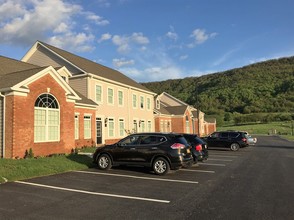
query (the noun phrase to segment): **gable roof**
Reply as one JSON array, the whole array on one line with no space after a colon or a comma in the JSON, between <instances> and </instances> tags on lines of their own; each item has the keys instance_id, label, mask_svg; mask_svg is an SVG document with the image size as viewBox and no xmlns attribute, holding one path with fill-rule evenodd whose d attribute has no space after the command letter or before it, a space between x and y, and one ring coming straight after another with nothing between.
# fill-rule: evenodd
<instances>
[{"instance_id":1,"label":"gable roof","mask_svg":"<svg viewBox=\"0 0 294 220\"><path fill-rule=\"evenodd\" d=\"M71 53L67 51L61 49L40 41L37 41L35 45L35 49L36 48L40 45L44 48L48 50L56 56L57 56L67 62L68 64L73 66L81 70L81 73L84 73L96 75L96 76L126 85L142 90L147 91L151 93L154 93L148 89L139 83L138 83L125 75L118 71L102 65L87 59ZM24 56L23 60L26 60L26 56L31 52L29 52Z\"/></svg>"},{"instance_id":2,"label":"gable roof","mask_svg":"<svg viewBox=\"0 0 294 220\"><path fill-rule=\"evenodd\" d=\"M36 65L35 65L19 61L11 58L5 57L0 55L0 64L1 62L0 69L0 76L5 74L10 73L27 70L41 67Z\"/></svg>"},{"instance_id":3,"label":"gable roof","mask_svg":"<svg viewBox=\"0 0 294 220\"><path fill-rule=\"evenodd\" d=\"M0 56L0 92L4 91L19 90L26 92L26 84L32 82L37 75L42 75L44 71L54 72L56 73L52 73L59 76L54 80L60 80L59 84L67 91L70 96L70 98L75 99L77 104L83 104L91 106L98 106L96 103L73 90L63 79L59 75L54 68L50 66L45 67L41 67L13 59L4 56Z\"/></svg>"},{"instance_id":4,"label":"gable roof","mask_svg":"<svg viewBox=\"0 0 294 220\"><path fill-rule=\"evenodd\" d=\"M24 70L22 71L14 72L6 74L0 75L0 89L10 88L11 87L21 82L43 70L47 68L45 67L36 67L38 68ZM2 64L0 60L1 65L2 67Z\"/></svg>"}]
</instances>

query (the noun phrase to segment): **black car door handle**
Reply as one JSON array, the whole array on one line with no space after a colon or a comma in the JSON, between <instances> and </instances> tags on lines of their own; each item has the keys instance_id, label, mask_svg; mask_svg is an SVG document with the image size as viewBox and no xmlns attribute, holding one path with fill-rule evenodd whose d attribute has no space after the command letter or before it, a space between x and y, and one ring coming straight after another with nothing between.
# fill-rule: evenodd
<instances>
[{"instance_id":1,"label":"black car door handle","mask_svg":"<svg viewBox=\"0 0 294 220\"><path fill-rule=\"evenodd\" d=\"M137 148L130 148L130 150L135 150Z\"/></svg>"},{"instance_id":2,"label":"black car door handle","mask_svg":"<svg viewBox=\"0 0 294 220\"><path fill-rule=\"evenodd\" d=\"M156 147L152 147L151 149L155 150L159 148Z\"/></svg>"}]
</instances>

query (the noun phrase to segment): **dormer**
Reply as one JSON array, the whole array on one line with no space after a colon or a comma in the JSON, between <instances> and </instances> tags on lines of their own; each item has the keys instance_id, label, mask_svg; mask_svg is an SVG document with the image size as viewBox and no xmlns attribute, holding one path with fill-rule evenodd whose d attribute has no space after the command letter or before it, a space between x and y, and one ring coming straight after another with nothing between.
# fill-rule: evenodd
<instances>
[{"instance_id":1,"label":"dormer","mask_svg":"<svg viewBox=\"0 0 294 220\"><path fill-rule=\"evenodd\" d=\"M68 70L67 68L63 66L64 67L55 68L56 70L59 74L65 81L65 82L69 83L69 79L72 75Z\"/></svg>"}]
</instances>

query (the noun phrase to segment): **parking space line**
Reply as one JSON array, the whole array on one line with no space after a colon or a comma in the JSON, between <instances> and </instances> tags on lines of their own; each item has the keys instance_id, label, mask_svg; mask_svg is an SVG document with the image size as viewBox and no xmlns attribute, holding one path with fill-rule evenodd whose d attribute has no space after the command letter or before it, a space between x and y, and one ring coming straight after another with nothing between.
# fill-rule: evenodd
<instances>
[{"instance_id":1,"label":"parking space line","mask_svg":"<svg viewBox=\"0 0 294 220\"><path fill-rule=\"evenodd\" d=\"M194 172L198 172L209 173L215 173L215 171L199 170L185 169L179 169L182 171Z\"/></svg>"},{"instance_id":2,"label":"parking space line","mask_svg":"<svg viewBox=\"0 0 294 220\"><path fill-rule=\"evenodd\" d=\"M87 174L98 175L103 175L112 176L123 177L130 178L141 179L150 180L161 181L172 182L185 183L194 184L198 184L198 182L192 181L179 180L169 179L155 178L147 177L143 177L127 175L118 174L106 173L91 172L85 171L71 171L74 172L83 173Z\"/></svg>"},{"instance_id":3,"label":"parking space line","mask_svg":"<svg viewBox=\"0 0 294 220\"><path fill-rule=\"evenodd\" d=\"M211 161L217 161L230 162L234 160L223 159L211 158L208 159Z\"/></svg>"},{"instance_id":4,"label":"parking space line","mask_svg":"<svg viewBox=\"0 0 294 220\"><path fill-rule=\"evenodd\" d=\"M102 196L113 197L127 199L138 200L154 202L163 203L170 203L170 201L166 200L153 199L149 198L137 197L120 195L103 193L94 192L81 190L72 189L68 188L58 187L48 185L32 183L28 182L19 181L15 181L15 183L26 184L24 185L29 185L46 188L60 190L73 192L86 194Z\"/></svg>"},{"instance_id":5,"label":"parking space line","mask_svg":"<svg viewBox=\"0 0 294 220\"><path fill-rule=\"evenodd\" d=\"M227 155L214 154L210 154L211 157L222 157L233 158L237 158L242 155L231 156Z\"/></svg>"},{"instance_id":6,"label":"parking space line","mask_svg":"<svg viewBox=\"0 0 294 220\"><path fill-rule=\"evenodd\" d=\"M227 166L225 164L221 164L207 163L201 163L200 166L204 165L213 166Z\"/></svg>"}]
</instances>

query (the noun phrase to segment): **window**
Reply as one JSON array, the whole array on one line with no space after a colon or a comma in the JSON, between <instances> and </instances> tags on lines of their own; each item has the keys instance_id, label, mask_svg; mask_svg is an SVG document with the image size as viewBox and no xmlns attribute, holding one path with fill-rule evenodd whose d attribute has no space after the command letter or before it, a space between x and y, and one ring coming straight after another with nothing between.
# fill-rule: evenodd
<instances>
[{"instance_id":1,"label":"window","mask_svg":"<svg viewBox=\"0 0 294 220\"><path fill-rule=\"evenodd\" d=\"M79 116L77 115L75 115L75 139L79 139Z\"/></svg>"},{"instance_id":2,"label":"window","mask_svg":"<svg viewBox=\"0 0 294 220\"><path fill-rule=\"evenodd\" d=\"M60 135L60 123L59 114L60 116L59 106L56 99L51 95L49 94L41 94L37 99L35 103L34 114L34 141L36 142L59 141Z\"/></svg>"},{"instance_id":3,"label":"window","mask_svg":"<svg viewBox=\"0 0 294 220\"><path fill-rule=\"evenodd\" d=\"M150 132L152 131L152 126L151 121L148 121L147 124L147 131Z\"/></svg>"},{"instance_id":4,"label":"window","mask_svg":"<svg viewBox=\"0 0 294 220\"><path fill-rule=\"evenodd\" d=\"M126 138L119 142L121 146L130 145L135 145L139 143L140 136L136 135L134 136L130 136Z\"/></svg>"},{"instance_id":5,"label":"window","mask_svg":"<svg viewBox=\"0 0 294 220\"><path fill-rule=\"evenodd\" d=\"M123 106L123 91L118 91L118 104L119 106Z\"/></svg>"},{"instance_id":6,"label":"window","mask_svg":"<svg viewBox=\"0 0 294 220\"><path fill-rule=\"evenodd\" d=\"M84 116L84 139L90 139L91 137L91 116Z\"/></svg>"},{"instance_id":7,"label":"window","mask_svg":"<svg viewBox=\"0 0 294 220\"><path fill-rule=\"evenodd\" d=\"M156 109L160 109L160 100L157 99L156 102Z\"/></svg>"},{"instance_id":8,"label":"window","mask_svg":"<svg viewBox=\"0 0 294 220\"><path fill-rule=\"evenodd\" d=\"M143 109L144 109L144 97L142 96L140 96L140 108Z\"/></svg>"},{"instance_id":9,"label":"window","mask_svg":"<svg viewBox=\"0 0 294 220\"><path fill-rule=\"evenodd\" d=\"M112 88L108 88L107 92L108 96L108 104L114 104L114 92Z\"/></svg>"},{"instance_id":10,"label":"window","mask_svg":"<svg viewBox=\"0 0 294 220\"><path fill-rule=\"evenodd\" d=\"M100 85L96 85L96 102L101 103L102 101L102 87Z\"/></svg>"},{"instance_id":11,"label":"window","mask_svg":"<svg viewBox=\"0 0 294 220\"><path fill-rule=\"evenodd\" d=\"M137 120L133 120L133 132L136 133L137 133Z\"/></svg>"},{"instance_id":12,"label":"window","mask_svg":"<svg viewBox=\"0 0 294 220\"><path fill-rule=\"evenodd\" d=\"M135 94L133 94L133 108L137 108L137 95Z\"/></svg>"},{"instance_id":13,"label":"window","mask_svg":"<svg viewBox=\"0 0 294 220\"><path fill-rule=\"evenodd\" d=\"M189 118L190 117L186 116L186 133L190 133L190 127Z\"/></svg>"},{"instance_id":14,"label":"window","mask_svg":"<svg viewBox=\"0 0 294 220\"><path fill-rule=\"evenodd\" d=\"M109 118L108 121L108 133L109 137L114 137L115 136L114 133L114 119L113 118Z\"/></svg>"},{"instance_id":15,"label":"window","mask_svg":"<svg viewBox=\"0 0 294 220\"><path fill-rule=\"evenodd\" d=\"M120 137L124 136L125 129L123 128L125 127L124 123L124 119L119 119L119 136L122 136Z\"/></svg>"},{"instance_id":16,"label":"window","mask_svg":"<svg viewBox=\"0 0 294 220\"><path fill-rule=\"evenodd\" d=\"M140 120L139 124L140 122L141 132L145 132L145 121L144 120Z\"/></svg>"},{"instance_id":17,"label":"window","mask_svg":"<svg viewBox=\"0 0 294 220\"><path fill-rule=\"evenodd\" d=\"M151 108L151 99L149 98L147 98L147 110L150 110Z\"/></svg>"}]
</instances>

